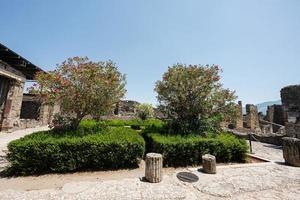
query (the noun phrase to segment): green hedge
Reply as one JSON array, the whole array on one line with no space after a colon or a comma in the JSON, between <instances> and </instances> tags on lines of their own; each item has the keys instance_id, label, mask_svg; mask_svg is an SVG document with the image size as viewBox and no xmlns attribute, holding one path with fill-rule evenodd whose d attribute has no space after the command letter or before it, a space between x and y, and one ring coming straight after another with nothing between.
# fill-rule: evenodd
<instances>
[{"instance_id":1,"label":"green hedge","mask_svg":"<svg viewBox=\"0 0 300 200\"><path fill-rule=\"evenodd\" d=\"M133 128L133 129L137 129L149 127L160 127L164 125L165 123L162 121L161 120L152 118L153 119L141 120L137 119L125 120L116 119L112 120L104 120L102 123L108 126L129 126Z\"/></svg>"},{"instance_id":2,"label":"green hedge","mask_svg":"<svg viewBox=\"0 0 300 200\"><path fill-rule=\"evenodd\" d=\"M226 134L221 134L214 137L207 138L196 136L182 136L178 135L174 136L168 135L164 135L156 133L148 133L144 135L147 145L147 152L154 152L163 154L164 162L163 160L165 166L181 166L196 165L201 164L202 160L202 155L208 153L216 156L218 162L241 162L245 160L246 154L248 150L248 146L245 140L239 139L232 135Z\"/></svg>"},{"instance_id":3,"label":"green hedge","mask_svg":"<svg viewBox=\"0 0 300 200\"><path fill-rule=\"evenodd\" d=\"M78 136L78 133L69 132L61 133L57 133L50 131L39 132L32 134L11 142L8 146L9 153L8 156L11 166L8 170L9 173L14 174L19 174L23 175L50 172L67 172L83 170L98 169L114 169L136 167L139 161L143 156L145 147L145 143L142 137L135 131L129 128L114 127L109 127L95 133L87 134L82 136Z\"/></svg>"}]
</instances>

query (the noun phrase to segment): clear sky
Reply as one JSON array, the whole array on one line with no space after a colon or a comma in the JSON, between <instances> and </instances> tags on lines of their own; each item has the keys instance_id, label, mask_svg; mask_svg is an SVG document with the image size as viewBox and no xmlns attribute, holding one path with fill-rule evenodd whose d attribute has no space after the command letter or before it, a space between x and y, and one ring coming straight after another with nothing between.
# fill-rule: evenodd
<instances>
[{"instance_id":1,"label":"clear sky","mask_svg":"<svg viewBox=\"0 0 300 200\"><path fill-rule=\"evenodd\" d=\"M53 0L49 1L35 0L0 0L0 42L18 53L45 70L53 70L57 64L69 57L78 56L86 56L95 61L110 59L117 63L121 72L127 74L127 98L143 102L156 103L156 95L153 90L156 81L161 78L167 67L178 62L189 64L218 64L223 68L222 79L224 86L234 90L241 100L245 103L257 103L265 101L280 99L280 88L292 84L300 84L300 0L294 0L184 0L94 0Z\"/></svg>"}]
</instances>

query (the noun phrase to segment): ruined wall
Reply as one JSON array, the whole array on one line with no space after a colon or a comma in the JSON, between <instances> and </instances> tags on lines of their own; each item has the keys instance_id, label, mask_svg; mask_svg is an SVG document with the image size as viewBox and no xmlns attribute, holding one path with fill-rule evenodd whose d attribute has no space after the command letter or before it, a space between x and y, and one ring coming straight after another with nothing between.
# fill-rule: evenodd
<instances>
[{"instance_id":1,"label":"ruined wall","mask_svg":"<svg viewBox=\"0 0 300 200\"><path fill-rule=\"evenodd\" d=\"M122 100L124 101L120 101L116 106L115 111L114 109L114 114L120 116L120 117L122 116L126 117L127 115L128 117L135 116L136 112L136 106L140 104L139 102L130 100Z\"/></svg>"},{"instance_id":2,"label":"ruined wall","mask_svg":"<svg viewBox=\"0 0 300 200\"><path fill-rule=\"evenodd\" d=\"M275 104L271 106L268 106L266 118L265 119L270 122L284 126L285 124L284 114L283 107L282 105L275 105ZM272 125L274 133L275 132L277 132L279 130L280 126L274 125Z\"/></svg>"},{"instance_id":3,"label":"ruined wall","mask_svg":"<svg viewBox=\"0 0 300 200\"><path fill-rule=\"evenodd\" d=\"M52 119L55 114L60 112L60 106L56 103L54 106L41 103L35 95L27 94L23 94L23 98L20 121L21 121L21 128L30 128L38 126L45 126L51 123Z\"/></svg>"},{"instance_id":4,"label":"ruined wall","mask_svg":"<svg viewBox=\"0 0 300 200\"><path fill-rule=\"evenodd\" d=\"M282 102L285 118L286 131L288 136L291 137L300 138L300 85L294 85L292 86L288 86L281 89L281 96Z\"/></svg>"},{"instance_id":5,"label":"ruined wall","mask_svg":"<svg viewBox=\"0 0 300 200\"><path fill-rule=\"evenodd\" d=\"M235 122L235 128L238 129L242 129L243 127L243 112L242 101L238 101L238 104L236 106L238 114L237 112L237 118Z\"/></svg>"},{"instance_id":6,"label":"ruined wall","mask_svg":"<svg viewBox=\"0 0 300 200\"><path fill-rule=\"evenodd\" d=\"M20 126L20 115L22 100L23 92L26 78L25 77L21 72L11 67L7 64L1 61L0 62L0 76L4 77L8 79L8 85L6 97L4 100L2 107L2 118L0 122L1 124L1 130L4 131L12 131L18 129Z\"/></svg>"},{"instance_id":7,"label":"ruined wall","mask_svg":"<svg viewBox=\"0 0 300 200\"><path fill-rule=\"evenodd\" d=\"M18 129L20 126L20 116L22 101L24 86L25 82L19 82L15 80L11 80L9 86L9 88L3 112L3 118L1 130L4 131L8 131L8 130L12 131Z\"/></svg>"},{"instance_id":8,"label":"ruined wall","mask_svg":"<svg viewBox=\"0 0 300 200\"><path fill-rule=\"evenodd\" d=\"M251 104L247 104L246 107L246 128L252 129L251 130L256 132L260 131L259 120L257 108L255 105Z\"/></svg>"}]
</instances>

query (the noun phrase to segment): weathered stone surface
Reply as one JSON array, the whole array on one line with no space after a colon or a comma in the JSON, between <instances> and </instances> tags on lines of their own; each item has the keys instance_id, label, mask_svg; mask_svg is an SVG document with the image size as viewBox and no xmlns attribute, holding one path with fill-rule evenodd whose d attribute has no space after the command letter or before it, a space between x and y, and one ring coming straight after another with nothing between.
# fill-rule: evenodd
<instances>
[{"instance_id":1,"label":"weathered stone surface","mask_svg":"<svg viewBox=\"0 0 300 200\"><path fill-rule=\"evenodd\" d=\"M145 169L145 176L146 180L152 183L157 183L162 181L162 174L163 158L161 154L153 153L149 153L146 155L146 159L145 164L146 164Z\"/></svg>"},{"instance_id":2,"label":"weathered stone surface","mask_svg":"<svg viewBox=\"0 0 300 200\"><path fill-rule=\"evenodd\" d=\"M252 129L250 130L255 131L259 132L260 131L259 120L257 108L256 106L251 104L247 104L246 106L246 110L247 116L246 114L247 123L246 121L247 128Z\"/></svg>"},{"instance_id":3,"label":"weathered stone surface","mask_svg":"<svg viewBox=\"0 0 300 200\"><path fill-rule=\"evenodd\" d=\"M281 98L283 106L284 111L286 116L286 121L292 123L300 123L300 85L291 85L293 86L288 86L281 89Z\"/></svg>"},{"instance_id":4,"label":"weathered stone surface","mask_svg":"<svg viewBox=\"0 0 300 200\"><path fill-rule=\"evenodd\" d=\"M136 106L139 105L139 102L130 100L124 100L122 101L121 101L117 104L115 109L114 112L115 115L124 116L128 115L129 116L134 116L136 112Z\"/></svg>"},{"instance_id":5,"label":"weathered stone surface","mask_svg":"<svg viewBox=\"0 0 300 200\"><path fill-rule=\"evenodd\" d=\"M218 170L218 174L213 176L195 171L192 172L199 177L199 181L192 183L185 183L178 180L175 175L169 176L165 176L163 181L157 184L153 184L141 181L137 178L104 181L68 183L61 188L26 191L14 190L13 189L0 191L0 195L2 200L21 199L28 199L32 200L39 199L67 199L71 200L96 199L139 199L143 200L147 199L152 200L161 199L186 199L193 200L202 199L206 200L253 199L272 199L279 200L283 199L298 200L300 193L299 189L300 185L300 172L299 168L291 167L283 165L279 165L272 163L234 167L223 167ZM75 190L71 189L72 184L76 186Z\"/></svg>"},{"instance_id":6,"label":"weathered stone surface","mask_svg":"<svg viewBox=\"0 0 300 200\"><path fill-rule=\"evenodd\" d=\"M281 89L281 96L286 122L286 132L288 137L292 137L299 138L300 140L300 85L295 85L291 86L288 86L284 88Z\"/></svg>"},{"instance_id":7,"label":"weathered stone surface","mask_svg":"<svg viewBox=\"0 0 300 200\"><path fill-rule=\"evenodd\" d=\"M19 82L14 80L10 80L10 84L9 89L7 95L4 111L3 113L2 130L10 130L10 131L18 129L20 126L20 116L22 100L24 86L25 82Z\"/></svg>"},{"instance_id":8,"label":"weathered stone surface","mask_svg":"<svg viewBox=\"0 0 300 200\"><path fill-rule=\"evenodd\" d=\"M300 139L300 124L296 124L287 122L285 127L286 131L288 137L294 137Z\"/></svg>"},{"instance_id":9,"label":"weathered stone surface","mask_svg":"<svg viewBox=\"0 0 300 200\"><path fill-rule=\"evenodd\" d=\"M297 110L299 110L300 108L300 100L299 102L300 96L300 85L290 85L292 86L288 86L281 89L281 97L282 103L286 109L287 108Z\"/></svg>"},{"instance_id":10,"label":"weathered stone surface","mask_svg":"<svg viewBox=\"0 0 300 200\"><path fill-rule=\"evenodd\" d=\"M296 138L289 137L285 137L284 139L283 137L283 156L285 160L285 162L291 165L295 166L300 167L300 139Z\"/></svg>"},{"instance_id":11,"label":"weathered stone surface","mask_svg":"<svg viewBox=\"0 0 300 200\"><path fill-rule=\"evenodd\" d=\"M206 154L202 156L203 170L205 172L211 174L215 174L216 172L216 160L215 156L208 154Z\"/></svg>"},{"instance_id":12,"label":"weathered stone surface","mask_svg":"<svg viewBox=\"0 0 300 200\"><path fill-rule=\"evenodd\" d=\"M277 126L280 125L284 126L285 124L284 114L283 107L282 105L277 105L275 104L271 106L268 106L266 118L267 121L274 123L272 126L272 130L276 133L280 128L280 126ZM278 125L275 125L276 124L278 124Z\"/></svg>"},{"instance_id":13,"label":"weathered stone surface","mask_svg":"<svg viewBox=\"0 0 300 200\"><path fill-rule=\"evenodd\" d=\"M237 118L235 122L235 124L234 124L236 129L242 129L243 127L243 112L242 101L238 101L238 104L236 106L237 112L238 110Z\"/></svg>"}]
</instances>

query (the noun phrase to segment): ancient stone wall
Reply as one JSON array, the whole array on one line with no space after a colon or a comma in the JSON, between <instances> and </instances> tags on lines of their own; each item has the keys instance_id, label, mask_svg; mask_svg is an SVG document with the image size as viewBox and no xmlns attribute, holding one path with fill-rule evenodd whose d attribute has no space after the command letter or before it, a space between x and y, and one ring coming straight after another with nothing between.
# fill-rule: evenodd
<instances>
[{"instance_id":1,"label":"ancient stone wall","mask_svg":"<svg viewBox=\"0 0 300 200\"><path fill-rule=\"evenodd\" d=\"M284 126L285 124L284 114L283 107L282 105L275 105L275 104L271 106L268 106L266 118L265 119L270 122L275 123L272 125L274 133L275 132L277 132L279 130L280 126L277 126L280 125ZM278 124L279 125L275 125L276 124Z\"/></svg>"},{"instance_id":2,"label":"ancient stone wall","mask_svg":"<svg viewBox=\"0 0 300 200\"><path fill-rule=\"evenodd\" d=\"M124 101L120 101L116 106L115 111L114 109L114 114L120 116L135 116L136 112L136 106L140 104L139 102L130 100L122 100Z\"/></svg>"},{"instance_id":3,"label":"ancient stone wall","mask_svg":"<svg viewBox=\"0 0 300 200\"><path fill-rule=\"evenodd\" d=\"M14 80L10 80L9 88L4 108L3 113L3 117L1 130L8 131L8 130L12 131L18 129L20 126L20 116L22 101L24 86L25 83Z\"/></svg>"},{"instance_id":4,"label":"ancient stone wall","mask_svg":"<svg viewBox=\"0 0 300 200\"><path fill-rule=\"evenodd\" d=\"M284 88L281 89L281 96L283 107L285 118L286 132L289 137L293 137L300 138L300 85L295 85L291 86L288 86Z\"/></svg>"},{"instance_id":5,"label":"ancient stone wall","mask_svg":"<svg viewBox=\"0 0 300 200\"><path fill-rule=\"evenodd\" d=\"M1 109L1 113L2 117L0 120L1 126L1 130L4 131L12 131L19 128L20 126L20 116L22 100L23 92L26 79L24 75L19 71L15 69L7 64L1 61L0 62L0 76L1 76L7 79L6 83L8 84L7 91L4 92L7 94L2 94L2 97L5 97L2 104Z\"/></svg>"},{"instance_id":6,"label":"ancient stone wall","mask_svg":"<svg viewBox=\"0 0 300 200\"><path fill-rule=\"evenodd\" d=\"M246 128L252 129L251 130L256 132L260 131L259 120L257 108L255 105L251 104L247 104L246 107Z\"/></svg>"},{"instance_id":7,"label":"ancient stone wall","mask_svg":"<svg viewBox=\"0 0 300 200\"><path fill-rule=\"evenodd\" d=\"M285 129L286 127L286 132L288 137L284 138L283 139L283 156L285 160L285 162L291 165L295 166L300 167L300 85L295 85L291 86L288 86L284 88L281 89L281 96L283 107L284 112L285 114L286 124Z\"/></svg>"},{"instance_id":8,"label":"ancient stone wall","mask_svg":"<svg viewBox=\"0 0 300 200\"><path fill-rule=\"evenodd\" d=\"M243 114L242 101L238 101L238 104L236 105L237 111L237 117L235 123L235 128L238 129L242 129L243 127Z\"/></svg>"}]
</instances>

